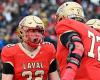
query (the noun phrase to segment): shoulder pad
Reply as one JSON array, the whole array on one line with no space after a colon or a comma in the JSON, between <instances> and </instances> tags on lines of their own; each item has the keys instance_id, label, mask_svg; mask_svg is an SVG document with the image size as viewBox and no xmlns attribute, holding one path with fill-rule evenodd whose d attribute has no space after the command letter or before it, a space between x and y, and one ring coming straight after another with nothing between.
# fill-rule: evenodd
<instances>
[{"instance_id":1,"label":"shoulder pad","mask_svg":"<svg viewBox=\"0 0 100 80\"><path fill-rule=\"evenodd\" d=\"M47 44L51 45L53 43L48 42L44 42L41 44Z\"/></svg>"},{"instance_id":2,"label":"shoulder pad","mask_svg":"<svg viewBox=\"0 0 100 80\"><path fill-rule=\"evenodd\" d=\"M6 47L10 48L11 47L15 46L15 44L7 44Z\"/></svg>"},{"instance_id":3,"label":"shoulder pad","mask_svg":"<svg viewBox=\"0 0 100 80\"><path fill-rule=\"evenodd\" d=\"M49 42L43 42L42 44L44 48L48 51L49 49L50 52L54 51L55 48L53 44Z\"/></svg>"}]
</instances>

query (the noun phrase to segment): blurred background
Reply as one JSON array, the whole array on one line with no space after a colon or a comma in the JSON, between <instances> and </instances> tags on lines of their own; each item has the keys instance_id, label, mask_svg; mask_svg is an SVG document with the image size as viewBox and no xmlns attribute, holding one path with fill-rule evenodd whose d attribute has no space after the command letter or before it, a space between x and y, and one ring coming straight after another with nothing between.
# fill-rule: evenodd
<instances>
[{"instance_id":1,"label":"blurred background","mask_svg":"<svg viewBox=\"0 0 100 80\"><path fill-rule=\"evenodd\" d=\"M58 7L59 6L63 3L67 1L74 1L80 3L84 9L84 12L87 20L88 20L92 18L96 18L100 19L100 0L0 0L0 53L3 47L4 46L10 43L16 43L20 40L17 37L15 32L18 25L18 22L25 16L26 16L30 14L38 16L44 21L46 27L45 40L45 41L52 42L54 45L56 49L57 40L55 31L53 27L55 26L55 14ZM0 63L0 72L1 74L2 67L1 60Z\"/></svg>"}]
</instances>

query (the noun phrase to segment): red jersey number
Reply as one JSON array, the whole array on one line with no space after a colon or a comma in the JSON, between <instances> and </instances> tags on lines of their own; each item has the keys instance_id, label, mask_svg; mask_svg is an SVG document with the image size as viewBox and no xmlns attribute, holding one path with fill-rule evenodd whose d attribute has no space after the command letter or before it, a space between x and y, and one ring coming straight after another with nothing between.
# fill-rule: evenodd
<instances>
[{"instance_id":1,"label":"red jersey number","mask_svg":"<svg viewBox=\"0 0 100 80\"><path fill-rule=\"evenodd\" d=\"M96 42L100 42L100 36L95 36L94 33L93 33L90 31L88 31L88 36L91 40L92 42L91 43L91 47L89 53L88 51L88 56L94 58L95 58L94 47ZM100 46L98 46L97 50L98 54L97 52L98 57L98 61L100 61Z\"/></svg>"}]
</instances>

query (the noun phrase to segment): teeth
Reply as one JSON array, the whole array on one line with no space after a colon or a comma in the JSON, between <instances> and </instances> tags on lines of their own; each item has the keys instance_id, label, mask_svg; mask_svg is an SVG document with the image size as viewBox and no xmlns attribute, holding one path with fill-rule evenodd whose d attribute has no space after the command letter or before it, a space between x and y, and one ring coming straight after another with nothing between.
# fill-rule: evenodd
<instances>
[{"instance_id":1,"label":"teeth","mask_svg":"<svg viewBox=\"0 0 100 80\"><path fill-rule=\"evenodd\" d=\"M77 16L76 14L71 14L73 15L68 15L68 18L78 17Z\"/></svg>"}]
</instances>

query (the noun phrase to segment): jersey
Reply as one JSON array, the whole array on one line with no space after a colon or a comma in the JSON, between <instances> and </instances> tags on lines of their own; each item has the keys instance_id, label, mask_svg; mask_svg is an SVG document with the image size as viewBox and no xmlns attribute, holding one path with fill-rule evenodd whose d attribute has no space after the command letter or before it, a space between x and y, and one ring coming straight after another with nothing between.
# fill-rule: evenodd
<instances>
[{"instance_id":1,"label":"jersey","mask_svg":"<svg viewBox=\"0 0 100 80\"><path fill-rule=\"evenodd\" d=\"M49 67L52 62L55 58L55 49L53 45L54 44L49 43L45 43L41 44L35 52L32 52L32 53L26 50L22 47L21 43L17 43L19 44L8 45L3 48L1 58L2 56L2 60L5 64L5 62L11 63L9 64L13 65L14 69L14 74L15 72L13 80L37 80L39 78L42 80L47 80L48 75L49 71Z\"/></svg>"},{"instance_id":2,"label":"jersey","mask_svg":"<svg viewBox=\"0 0 100 80\"><path fill-rule=\"evenodd\" d=\"M79 33L83 43L85 51L84 50L84 55L81 62L80 66L77 71L77 73L75 77L75 80L100 80L100 75L99 77L100 71L100 33L95 30L92 28L80 22L76 21L72 19L63 19L65 20L60 20L62 21L58 22L55 28L57 35L58 38L57 53L56 55L59 66L61 77L62 77L67 66L67 59L66 61L68 54L68 49L63 46L60 40L60 36L64 33L66 32L66 33L70 31L75 31Z\"/></svg>"}]
</instances>

